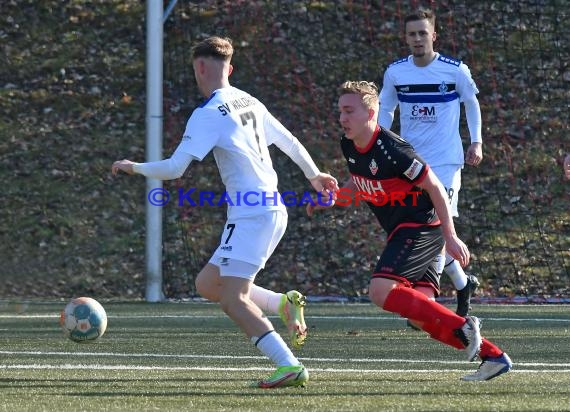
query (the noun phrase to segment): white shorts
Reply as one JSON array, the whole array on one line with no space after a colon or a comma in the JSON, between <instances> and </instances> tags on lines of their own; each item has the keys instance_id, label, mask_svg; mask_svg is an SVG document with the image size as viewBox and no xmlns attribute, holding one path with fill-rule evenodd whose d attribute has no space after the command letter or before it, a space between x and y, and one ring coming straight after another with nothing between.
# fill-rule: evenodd
<instances>
[{"instance_id":1,"label":"white shorts","mask_svg":"<svg viewBox=\"0 0 570 412\"><path fill-rule=\"evenodd\" d=\"M430 167L434 173L442 183L446 190L449 198L452 217L458 217L458 196L461 186L461 173L462 165L441 165L441 166Z\"/></svg>"},{"instance_id":2,"label":"white shorts","mask_svg":"<svg viewBox=\"0 0 570 412\"><path fill-rule=\"evenodd\" d=\"M265 267L266 262L274 251L286 231L288 217L286 212L279 210L272 210L259 215L226 220L221 238L220 244L208 262L219 267L221 276L234 276L253 279L259 270Z\"/></svg>"}]
</instances>

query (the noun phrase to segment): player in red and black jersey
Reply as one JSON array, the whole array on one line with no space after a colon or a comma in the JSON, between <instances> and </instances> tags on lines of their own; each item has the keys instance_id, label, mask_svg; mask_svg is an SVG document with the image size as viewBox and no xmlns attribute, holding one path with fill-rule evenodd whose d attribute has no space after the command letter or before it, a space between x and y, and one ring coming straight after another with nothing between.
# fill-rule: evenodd
<instances>
[{"instance_id":1,"label":"player in red and black jersey","mask_svg":"<svg viewBox=\"0 0 570 412\"><path fill-rule=\"evenodd\" d=\"M393 133L377 126L378 106L378 89L374 84L364 81L348 81L341 86L338 104L340 112L340 123L344 131L341 145L351 176L337 195L337 204L351 193L355 201L364 199L388 234L388 241L372 275L369 288L370 299L379 307L409 319L433 338L456 348L466 350L468 359L472 361L478 356L483 360L477 371L462 378L469 381L489 380L510 370L513 365L507 354L498 347L480 335L479 320L472 316L462 317L435 301L439 288L439 274L436 270L435 261L445 245L448 253L465 266L469 263L470 256L468 248L456 235L446 192L443 186L429 167L414 151L410 145ZM325 206L309 204L307 210L309 215Z\"/></svg>"},{"instance_id":2,"label":"player in red and black jersey","mask_svg":"<svg viewBox=\"0 0 570 412\"><path fill-rule=\"evenodd\" d=\"M355 128L351 125L341 140L341 147L352 177L344 189L348 188L352 191L354 199L364 199L388 235L389 243L377 264L373 278L385 278L411 282L418 287L433 289L425 294L436 296L439 292L439 276L433 264L433 255L439 253L444 245L439 219L426 189L434 191L439 191L430 168L414 151L410 145L393 132L376 126L369 140L356 141L347 136L358 136L351 133ZM467 248L458 238L456 248L466 262L470 256ZM350 112L349 116L353 115L350 108L344 107Z\"/></svg>"},{"instance_id":3,"label":"player in red and black jersey","mask_svg":"<svg viewBox=\"0 0 570 412\"><path fill-rule=\"evenodd\" d=\"M418 188L418 184L426 178L429 168L425 163L414 151L410 145L393 132L378 127L374 131L373 135L365 147L360 147L352 140L344 135L341 140L341 147L351 175L354 188L362 199L366 199L366 195L370 196L369 206L386 232L390 234L402 224L424 226L440 225L432 203L427 193Z\"/></svg>"}]
</instances>

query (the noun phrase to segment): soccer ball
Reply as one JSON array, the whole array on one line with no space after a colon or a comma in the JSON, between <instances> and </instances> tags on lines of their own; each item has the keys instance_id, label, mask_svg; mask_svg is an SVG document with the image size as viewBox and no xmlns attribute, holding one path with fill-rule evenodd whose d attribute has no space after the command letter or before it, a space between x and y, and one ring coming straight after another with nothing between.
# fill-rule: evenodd
<instances>
[{"instance_id":1,"label":"soccer ball","mask_svg":"<svg viewBox=\"0 0 570 412\"><path fill-rule=\"evenodd\" d=\"M63 330L65 336L74 341L81 342L92 341L102 336L105 332L107 325L107 318L106 313L102 305L93 298L85 297L73 298L60 314L60 324Z\"/></svg>"}]
</instances>

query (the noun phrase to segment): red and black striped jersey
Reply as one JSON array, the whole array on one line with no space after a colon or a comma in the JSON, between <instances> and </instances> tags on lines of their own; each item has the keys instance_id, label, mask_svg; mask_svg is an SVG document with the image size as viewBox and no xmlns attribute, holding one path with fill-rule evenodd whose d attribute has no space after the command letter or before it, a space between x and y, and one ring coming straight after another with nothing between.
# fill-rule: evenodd
<instances>
[{"instance_id":1,"label":"red and black striped jersey","mask_svg":"<svg viewBox=\"0 0 570 412\"><path fill-rule=\"evenodd\" d=\"M384 230L389 234L401 226L412 226L437 225L439 221L432 202L427 193L416 186L424 179L428 171L429 167L421 157L416 153L411 145L391 131L378 127L372 139L366 148L356 147L353 142L344 135L341 140L341 148L357 191L352 197L366 202Z\"/></svg>"}]
</instances>

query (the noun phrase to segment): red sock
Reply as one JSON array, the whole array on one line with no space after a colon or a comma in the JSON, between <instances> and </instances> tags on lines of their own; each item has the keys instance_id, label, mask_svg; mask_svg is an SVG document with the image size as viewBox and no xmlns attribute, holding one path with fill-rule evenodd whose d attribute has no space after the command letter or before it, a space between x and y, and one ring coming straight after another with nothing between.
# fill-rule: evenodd
<instances>
[{"instance_id":1,"label":"red sock","mask_svg":"<svg viewBox=\"0 0 570 412\"><path fill-rule=\"evenodd\" d=\"M485 338L483 338L482 341L481 349L479 355L480 358L484 359L488 357L497 357L502 355L503 351L498 347L489 341Z\"/></svg>"},{"instance_id":2,"label":"red sock","mask_svg":"<svg viewBox=\"0 0 570 412\"><path fill-rule=\"evenodd\" d=\"M465 346L461 340L455 335L454 330L460 327L465 323L465 319L457 315L453 312L442 305L428 299L425 295L410 288L402 287L397 287L390 292L384 303L384 309L391 312L397 313L406 318L419 321L423 330L430 334L432 338L453 347L464 350ZM487 357L497 357L502 355L503 351L494 344L485 338L482 338L482 343L479 356L483 359Z\"/></svg>"},{"instance_id":3,"label":"red sock","mask_svg":"<svg viewBox=\"0 0 570 412\"><path fill-rule=\"evenodd\" d=\"M406 287L395 287L387 296L382 309L387 311L400 314L402 317L430 324L440 324L447 330L454 330L462 327L465 323L465 319L444 306L436 302L431 300L423 294L413 289Z\"/></svg>"},{"instance_id":4,"label":"red sock","mask_svg":"<svg viewBox=\"0 0 570 412\"><path fill-rule=\"evenodd\" d=\"M453 330L444 327L440 324L435 322L424 322L422 325L422 330L426 331L432 338L453 347L461 350L465 348L465 346L461 340L454 334Z\"/></svg>"}]
</instances>

